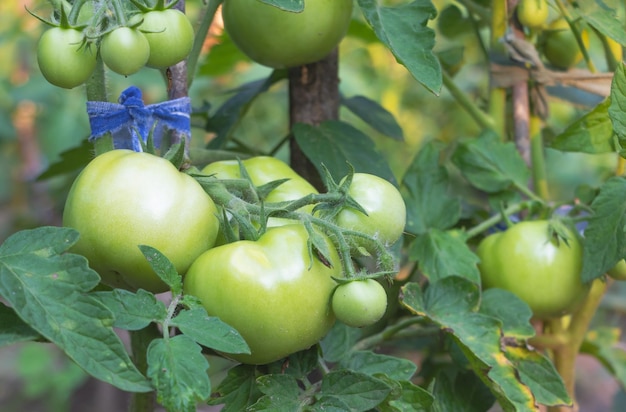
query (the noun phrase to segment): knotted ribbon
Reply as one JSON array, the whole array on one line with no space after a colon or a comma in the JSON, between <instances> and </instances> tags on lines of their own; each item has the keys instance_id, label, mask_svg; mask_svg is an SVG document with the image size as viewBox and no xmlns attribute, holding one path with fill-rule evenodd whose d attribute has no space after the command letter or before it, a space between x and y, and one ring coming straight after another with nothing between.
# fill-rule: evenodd
<instances>
[{"instance_id":1,"label":"knotted ribbon","mask_svg":"<svg viewBox=\"0 0 626 412\"><path fill-rule=\"evenodd\" d=\"M116 149L130 149L136 151L142 151L140 139L145 143L154 126L153 134L155 147L159 147L165 130L172 130L190 137L190 118L191 108L190 99L186 97L170 100L161 103L144 106L141 90L134 86L130 86L121 93L117 103L94 101L87 101L87 111L91 128L90 142L108 133L113 136L113 144Z\"/></svg>"}]
</instances>

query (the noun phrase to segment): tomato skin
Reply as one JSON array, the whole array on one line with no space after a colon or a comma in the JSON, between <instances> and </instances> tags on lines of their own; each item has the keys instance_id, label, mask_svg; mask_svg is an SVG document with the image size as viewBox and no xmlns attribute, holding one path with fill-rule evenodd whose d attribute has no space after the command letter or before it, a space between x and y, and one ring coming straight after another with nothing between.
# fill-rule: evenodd
<instances>
[{"instance_id":1,"label":"tomato skin","mask_svg":"<svg viewBox=\"0 0 626 412\"><path fill-rule=\"evenodd\" d=\"M275 68L289 68L315 62L325 57L337 46L346 33L351 19L353 4L353 0L307 0L301 13L288 12L256 0L224 0L222 11L225 28L235 44L251 59L263 65Z\"/></svg>"},{"instance_id":2,"label":"tomato skin","mask_svg":"<svg viewBox=\"0 0 626 412\"><path fill-rule=\"evenodd\" d=\"M330 277L340 277L342 269L338 254L327 238L332 268L327 267L318 259L314 257L312 263L307 248L308 233L300 223L271 228L256 241L239 241L216 247L202 254L191 266L184 279L184 292L199 298L209 315L216 316L236 329L245 339L251 350L251 355L231 354L227 356L240 362L250 364L266 364L280 359L298 351L306 349L318 342L330 329L336 320L329 305L336 282Z\"/></svg>"},{"instance_id":3,"label":"tomato skin","mask_svg":"<svg viewBox=\"0 0 626 412\"><path fill-rule=\"evenodd\" d=\"M194 41L194 32L193 27L185 14L178 10L174 9L167 9L165 10L154 10L143 14L143 21L138 28L143 32L149 44L150 50L150 54L146 65L155 68L163 68L171 66L185 59L191 51Z\"/></svg>"},{"instance_id":4,"label":"tomato skin","mask_svg":"<svg viewBox=\"0 0 626 412\"><path fill-rule=\"evenodd\" d=\"M219 226L215 204L194 179L178 171L169 161L153 155L125 150L113 150L98 156L87 165L73 184L67 198L63 215L63 225L80 231L80 239L71 251L87 257L91 267L99 273L104 284L134 290L140 288L156 293L165 292L167 287L152 270L137 245L148 245L156 248L167 256L180 274L184 273L195 259L214 244Z\"/></svg>"},{"instance_id":5,"label":"tomato skin","mask_svg":"<svg viewBox=\"0 0 626 412\"><path fill-rule=\"evenodd\" d=\"M544 38L542 50L545 57L549 63L556 67L563 69L567 69L572 67L579 63L583 58L583 54L579 47L575 37L566 21L562 18L554 21L549 25ZM583 42L587 49L589 46L589 33L584 29L581 33Z\"/></svg>"},{"instance_id":6,"label":"tomato skin","mask_svg":"<svg viewBox=\"0 0 626 412\"><path fill-rule=\"evenodd\" d=\"M518 4L516 10L518 19L522 25L531 29L540 29L546 22L549 15L549 7L546 0L521 0Z\"/></svg>"},{"instance_id":7,"label":"tomato skin","mask_svg":"<svg viewBox=\"0 0 626 412\"><path fill-rule=\"evenodd\" d=\"M96 51L83 45L84 35L81 31L73 29L65 29L56 26L45 31L38 42L37 57L39 67L43 75L49 83L59 87L71 89L84 83L92 74L96 65Z\"/></svg>"},{"instance_id":8,"label":"tomato skin","mask_svg":"<svg viewBox=\"0 0 626 412\"><path fill-rule=\"evenodd\" d=\"M529 305L535 316L542 319L559 317L572 312L578 307L588 292L588 286L581 282L582 256L582 246L575 233L569 230L569 247L562 239L559 244L549 237L549 222L545 220L519 222L505 231L492 234L483 239L477 248L477 254L481 260L479 268L484 289L495 287L507 290L515 294Z\"/></svg>"},{"instance_id":9,"label":"tomato skin","mask_svg":"<svg viewBox=\"0 0 626 412\"><path fill-rule=\"evenodd\" d=\"M119 74L127 76L137 72L147 63L150 53L150 46L147 39L140 31L126 27L120 27L104 36L100 47L100 51L103 61L110 69Z\"/></svg>"},{"instance_id":10,"label":"tomato skin","mask_svg":"<svg viewBox=\"0 0 626 412\"><path fill-rule=\"evenodd\" d=\"M349 326L358 328L372 325L382 318L385 313L387 306L387 295L385 290L382 285L373 279L367 279L363 280L357 280L337 286L332 298L332 309L337 319Z\"/></svg>"},{"instance_id":11,"label":"tomato skin","mask_svg":"<svg viewBox=\"0 0 626 412\"><path fill-rule=\"evenodd\" d=\"M367 215L348 207L339 212L335 218L336 224L343 228L358 231L375 237L385 245L390 246L398 240L403 233L406 223L406 206L400 193L394 185L386 180L375 175L363 173L355 173L348 194L363 207ZM371 253L375 253L375 249L360 237L357 241Z\"/></svg>"},{"instance_id":12,"label":"tomato skin","mask_svg":"<svg viewBox=\"0 0 626 412\"><path fill-rule=\"evenodd\" d=\"M607 272L610 277L616 280L622 280L620 281L626 280L626 260L622 259L612 268Z\"/></svg>"}]
</instances>

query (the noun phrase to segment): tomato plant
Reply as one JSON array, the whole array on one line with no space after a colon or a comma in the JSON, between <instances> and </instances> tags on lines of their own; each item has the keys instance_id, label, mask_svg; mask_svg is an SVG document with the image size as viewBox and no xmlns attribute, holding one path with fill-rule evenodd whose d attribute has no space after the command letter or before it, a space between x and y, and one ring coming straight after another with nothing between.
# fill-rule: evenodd
<instances>
[{"instance_id":1,"label":"tomato plant","mask_svg":"<svg viewBox=\"0 0 626 412\"><path fill-rule=\"evenodd\" d=\"M549 6L546 0L521 0L516 7L517 16L521 24L531 29L540 29L546 22L549 15Z\"/></svg>"},{"instance_id":2,"label":"tomato plant","mask_svg":"<svg viewBox=\"0 0 626 412\"><path fill-rule=\"evenodd\" d=\"M288 12L256 0L225 0L222 12L225 28L236 45L251 59L261 64L275 68L293 67L314 62L323 58L337 46L346 33L351 18L353 4L352 0L309 0L305 3L304 10L299 13Z\"/></svg>"},{"instance_id":3,"label":"tomato plant","mask_svg":"<svg viewBox=\"0 0 626 412\"><path fill-rule=\"evenodd\" d=\"M295 224L270 229L256 241L240 241L213 248L203 254L193 263L184 280L184 287L186 292L199 298L209 314L218 317L238 330L251 348L251 355L228 355L241 362L255 364L264 364L278 360L290 354L310 347L318 342L331 328L335 320L330 307L331 296L336 284L332 278L341 276L339 258L330 241L326 240L331 252L331 268L308 252L308 235L303 225Z\"/></svg>"},{"instance_id":4,"label":"tomato plant","mask_svg":"<svg viewBox=\"0 0 626 412\"><path fill-rule=\"evenodd\" d=\"M357 280L347 283L338 286L332 296L332 309L338 320L352 327L363 327L372 325L383 317L387 306L387 296L385 290L382 285L373 279L367 279L363 280Z\"/></svg>"},{"instance_id":5,"label":"tomato plant","mask_svg":"<svg viewBox=\"0 0 626 412\"><path fill-rule=\"evenodd\" d=\"M103 282L112 286L133 289L142 288L156 293L165 291L167 287L154 272L138 248L139 244L151 246L163 252L172 262L179 273L184 273L196 257L214 245L219 225L216 215L217 210L212 200L192 178L180 172L167 160L148 154L122 150L114 150L98 156L86 167L75 181L68 195L63 215L63 225L79 230L82 236L72 251L88 257L91 266L101 275Z\"/></svg>"},{"instance_id":6,"label":"tomato plant","mask_svg":"<svg viewBox=\"0 0 626 412\"><path fill-rule=\"evenodd\" d=\"M543 54L549 63L558 68L567 69L574 66L582 60L583 56L577 41L566 20L562 19L558 19L549 24L546 30L542 48ZM589 46L589 33L584 29L581 33L583 43L587 49Z\"/></svg>"},{"instance_id":7,"label":"tomato plant","mask_svg":"<svg viewBox=\"0 0 626 412\"><path fill-rule=\"evenodd\" d=\"M45 31L41 37L37 47L37 61L42 74L53 85L69 89L76 87L84 83L92 73L96 65L96 51L85 43L85 36L81 31L71 28L54 27Z\"/></svg>"},{"instance_id":8,"label":"tomato plant","mask_svg":"<svg viewBox=\"0 0 626 412\"><path fill-rule=\"evenodd\" d=\"M143 21L138 28L145 36L149 44L150 53L146 64L151 67L162 68L171 66L183 60L187 57L193 46L194 38L194 33L192 25L186 15L175 9L167 9L165 10L155 10L147 12L142 15Z\"/></svg>"},{"instance_id":9,"label":"tomato plant","mask_svg":"<svg viewBox=\"0 0 626 412\"><path fill-rule=\"evenodd\" d=\"M138 30L127 27L119 27L104 36L100 48L100 53L105 64L112 70L125 76L135 73L146 64L150 55L150 46L145 36Z\"/></svg>"},{"instance_id":10,"label":"tomato plant","mask_svg":"<svg viewBox=\"0 0 626 412\"><path fill-rule=\"evenodd\" d=\"M403 232L406 222L406 206L400 193L393 184L377 176L364 173L355 173L351 184L348 193L364 210L366 214L350 207L346 207L338 213L335 219L336 223L343 228L357 230L375 237L385 245L391 245L399 239ZM357 246L363 246L371 253L377 253L371 244L356 238Z\"/></svg>"},{"instance_id":11,"label":"tomato plant","mask_svg":"<svg viewBox=\"0 0 626 412\"><path fill-rule=\"evenodd\" d=\"M484 288L501 288L514 293L529 305L536 317L541 318L558 317L572 312L578 307L586 295L588 288L581 282L582 250L580 242L573 231L567 231L567 239L560 239L551 229L549 220L519 222L504 232L492 234L485 238L478 247L477 253L481 260L479 265Z\"/></svg>"}]
</instances>

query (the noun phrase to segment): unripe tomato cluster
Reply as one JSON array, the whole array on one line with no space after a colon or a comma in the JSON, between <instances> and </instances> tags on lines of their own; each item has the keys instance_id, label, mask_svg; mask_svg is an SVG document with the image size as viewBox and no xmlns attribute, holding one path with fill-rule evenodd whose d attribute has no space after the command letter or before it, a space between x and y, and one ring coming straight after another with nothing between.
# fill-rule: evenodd
<instances>
[{"instance_id":1,"label":"unripe tomato cluster","mask_svg":"<svg viewBox=\"0 0 626 412\"><path fill-rule=\"evenodd\" d=\"M117 27L103 35L98 42L86 37L84 30L71 27L54 27L44 32L38 44L37 57L39 67L45 79L53 85L70 89L85 83L94 71L98 52L107 67L116 73L127 76L137 72L143 67L162 68L171 66L185 59L193 48L194 36L193 27L184 13L174 9L148 11L139 15L141 22L137 27Z\"/></svg>"},{"instance_id":2,"label":"unripe tomato cluster","mask_svg":"<svg viewBox=\"0 0 626 412\"><path fill-rule=\"evenodd\" d=\"M330 235L324 232L322 226L315 226L316 238L322 240L328 253L322 258L311 252L310 233L297 216L314 216L310 207L299 209L294 219L281 219L262 233L258 239L233 241L215 245L221 226L218 217L224 215L213 199L194 178L180 171L165 159L149 154L123 150L114 150L98 156L88 164L74 182L67 199L63 217L64 225L79 230L80 238L72 251L85 256L107 285L133 290L143 289L156 293L165 292L168 288L153 271L138 247L143 244L156 248L168 258L183 277L184 293L198 297L209 315L218 317L236 329L245 339L251 350L250 355L224 354L242 363L261 364L272 362L316 344L330 329L337 319L350 326L361 327L373 324L383 316L387 306L387 296L382 284L371 278L345 279L341 257ZM361 230L386 245L391 245L401 237L406 220L406 209L398 190L390 183L374 175L356 173L347 194L354 198L368 214L345 208L328 222L349 231ZM241 162L251 183L257 187L276 180L289 179L270 191L265 200L269 204L296 200L318 191L282 161L271 157L256 157ZM226 183L242 176L239 162L224 161L210 164L203 171L203 178ZM364 248L371 247L364 236Z\"/></svg>"}]
</instances>

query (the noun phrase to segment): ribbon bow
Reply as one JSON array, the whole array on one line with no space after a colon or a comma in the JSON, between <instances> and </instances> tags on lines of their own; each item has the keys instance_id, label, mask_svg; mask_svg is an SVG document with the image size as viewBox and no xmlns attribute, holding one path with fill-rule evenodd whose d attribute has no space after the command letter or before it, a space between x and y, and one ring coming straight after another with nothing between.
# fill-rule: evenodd
<instances>
[{"instance_id":1,"label":"ribbon bow","mask_svg":"<svg viewBox=\"0 0 626 412\"><path fill-rule=\"evenodd\" d=\"M185 97L145 106L142 97L141 89L131 86L121 93L117 103L94 101L87 101L87 111L91 128L91 136L88 140L92 141L108 133L112 134L114 147L118 149L131 149L135 151L142 151L139 139L146 143L150 131L154 127L153 137L155 146L159 147L165 130L173 130L190 137L190 120L191 106L189 97Z\"/></svg>"}]
</instances>

